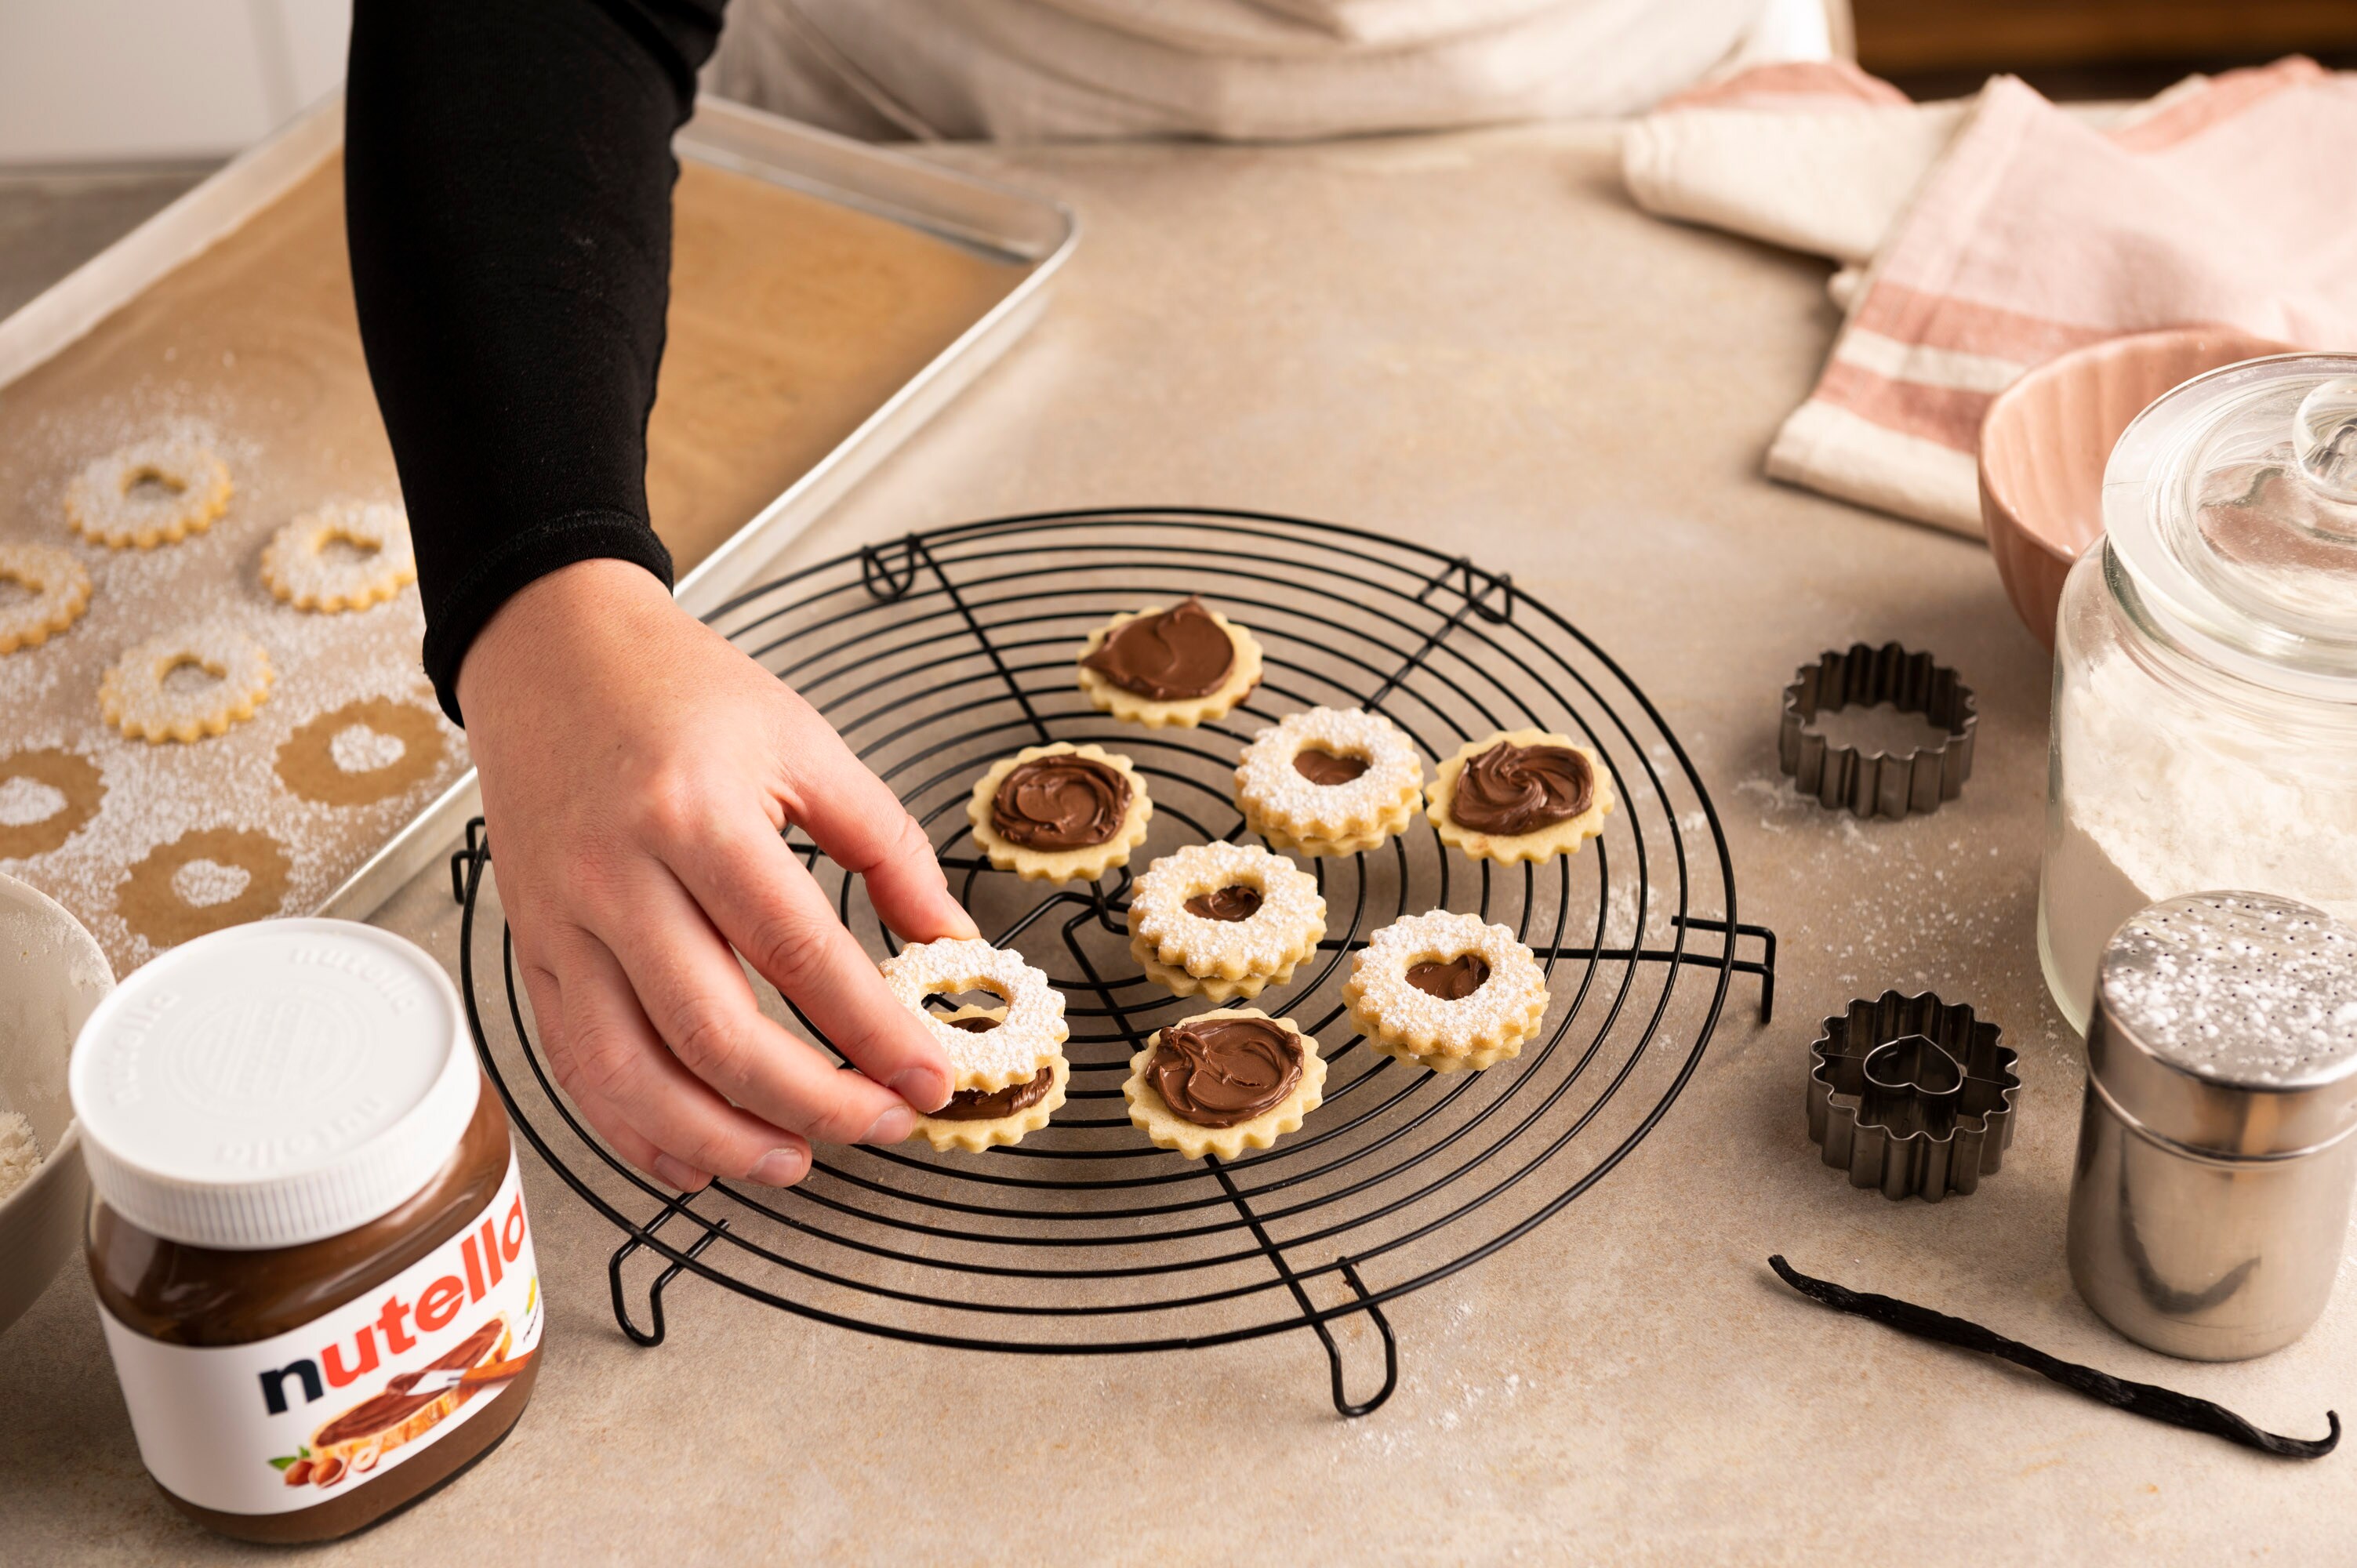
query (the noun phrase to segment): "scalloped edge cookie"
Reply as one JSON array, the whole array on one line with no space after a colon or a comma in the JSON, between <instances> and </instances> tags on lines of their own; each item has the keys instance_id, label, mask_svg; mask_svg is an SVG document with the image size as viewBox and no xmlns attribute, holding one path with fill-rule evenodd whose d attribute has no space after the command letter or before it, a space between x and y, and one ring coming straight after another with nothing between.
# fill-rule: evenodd
<instances>
[{"instance_id":1,"label":"scalloped edge cookie","mask_svg":"<svg viewBox=\"0 0 2357 1568\"><path fill-rule=\"evenodd\" d=\"M1182 968L1164 964L1152 955L1152 950L1133 933L1129 950L1146 978L1180 998L1203 996L1219 1003L1257 997L1267 986L1289 984L1298 966L1298 960L1269 973L1231 979L1222 976L1196 977Z\"/></svg>"},{"instance_id":2,"label":"scalloped edge cookie","mask_svg":"<svg viewBox=\"0 0 2357 1568\"><path fill-rule=\"evenodd\" d=\"M69 526L81 536L113 548L149 549L205 532L226 510L233 489L230 472L221 459L206 444L177 436L135 442L91 461L68 483L64 502ZM134 510L127 493L143 478L152 477L179 485L172 507Z\"/></svg>"},{"instance_id":3,"label":"scalloped edge cookie","mask_svg":"<svg viewBox=\"0 0 2357 1568\"><path fill-rule=\"evenodd\" d=\"M1132 884L1127 918L1134 955L1198 981L1240 982L1290 973L1326 934L1326 905L1314 877L1277 854L1256 846L1216 842L1188 845L1153 862ZM1185 912L1186 899L1235 884L1253 886L1265 901L1253 916L1243 921L1212 921ZM1291 930L1283 927L1290 913Z\"/></svg>"},{"instance_id":4,"label":"scalloped edge cookie","mask_svg":"<svg viewBox=\"0 0 2357 1568\"><path fill-rule=\"evenodd\" d=\"M324 614L364 609L393 598L416 578L414 553L404 509L394 503L336 500L299 515L274 532L263 549L259 578L277 599L297 608ZM322 553L328 544L339 539L351 544L374 546L374 555L342 566L329 564Z\"/></svg>"},{"instance_id":5,"label":"scalloped edge cookie","mask_svg":"<svg viewBox=\"0 0 2357 1568\"><path fill-rule=\"evenodd\" d=\"M978 1121L941 1120L922 1113L916 1115L909 1138L923 1136L937 1154L957 1150L976 1155L996 1146L1012 1146L1026 1135L1049 1125L1055 1112L1065 1102L1071 1072L1070 1063L1060 1052L1049 1065L1054 1075L1049 1090L1038 1103L1006 1117ZM967 1004L934 1016L950 1025L965 1018L983 1017L1003 1020L1006 1010Z\"/></svg>"},{"instance_id":6,"label":"scalloped edge cookie","mask_svg":"<svg viewBox=\"0 0 2357 1568\"><path fill-rule=\"evenodd\" d=\"M879 970L892 993L926 1025L955 1070L952 1090L996 1090L1029 1079L1060 1056L1069 1033L1062 995L1015 950L996 948L982 938L948 939L906 947L879 964ZM999 1029L979 1034L953 1029L923 1006L928 994L949 995L974 990L988 990L1006 1003Z\"/></svg>"},{"instance_id":7,"label":"scalloped edge cookie","mask_svg":"<svg viewBox=\"0 0 2357 1568\"><path fill-rule=\"evenodd\" d=\"M70 627L86 610L91 595L91 579L84 564L64 547L27 542L0 542L0 578L16 583L28 593L29 598L0 613L0 655L39 645Z\"/></svg>"},{"instance_id":8,"label":"scalloped edge cookie","mask_svg":"<svg viewBox=\"0 0 2357 1568\"><path fill-rule=\"evenodd\" d=\"M1440 1058L1462 1061L1490 1052L1518 1048L1541 1030L1553 1000L1544 972L1531 950L1503 925L1485 923L1478 916L1437 909L1394 921L1376 931L1356 955L1341 989L1351 1022L1372 1045L1415 1056L1430 1065ZM1481 958L1491 972L1482 987L1470 996L1451 1002L1416 991L1405 978L1407 968L1426 960L1447 961L1469 952Z\"/></svg>"},{"instance_id":9,"label":"scalloped edge cookie","mask_svg":"<svg viewBox=\"0 0 2357 1568\"><path fill-rule=\"evenodd\" d=\"M1057 743L1027 748L994 762L977 781L966 805L973 838L996 869L1014 872L1024 881L1094 881L1110 869L1126 865L1132 852L1146 839L1154 808L1144 779L1137 774L1130 759L1092 744ZM1127 812L1120 828L1103 843L1064 851L1041 851L1014 843L1001 835L992 823L992 806L1000 786L1016 767L1037 758L1065 754L1104 763L1122 774L1131 789Z\"/></svg>"},{"instance_id":10,"label":"scalloped edge cookie","mask_svg":"<svg viewBox=\"0 0 2357 1568\"><path fill-rule=\"evenodd\" d=\"M1182 1119L1172 1112L1148 1079L1147 1068L1158 1047L1162 1032L1159 1028L1130 1060L1131 1072L1122 1088L1132 1122L1157 1147L1174 1151L1191 1160L1211 1155L1225 1159L1236 1159L1245 1148L1267 1149L1282 1135L1299 1130L1307 1115L1321 1104L1327 1065L1317 1039L1289 1017L1272 1017L1260 1010L1222 1007L1177 1021L1182 1025L1229 1017L1260 1018L1273 1023L1295 1035L1303 1045L1302 1071L1294 1090L1265 1112L1230 1128L1205 1128Z\"/></svg>"},{"instance_id":11,"label":"scalloped edge cookie","mask_svg":"<svg viewBox=\"0 0 2357 1568\"><path fill-rule=\"evenodd\" d=\"M1249 829L1278 849L1314 857L1360 854L1406 830L1423 803L1423 767L1412 738L1383 715L1361 709L1312 708L1290 714L1255 734L1239 755L1232 799ZM1322 789L1298 774L1294 764L1301 752L1313 747L1336 755L1364 756L1368 765L1359 779Z\"/></svg>"},{"instance_id":12,"label":"scalloped edge cookie","mask_svg":"<svg viewBox=\"0 0 2357 1568\"><path fill-rule=\"evenodd\" d=\"M1469 742L1439 764L1437 778L1427 792L1426 816L1445 843L1471 857L1508 865L1524 862L1541 863L1559 854L1575 854L1587 839L1602 836L1606 818L1618 805L1603 759L1594 749L1556 733L1527 728L1495 733L1482 739ZM1579 752L1589 763L1595 792L1588 810L1562 822L1519 835L1489 834L1460 827L1448 816L1459 774L1469 760L1503 742L1523 746L1557 746Z\"/></svg>"},{"instance_id":13,"label":"scalloped edge cookie","mask_svg":"<svg viewBox=\"0 0 2357 1568\"><path fill-rule=\"evenodd\" d=\"M188 743L226 732L232 725L251 719L269 694L274 675L266 650L251 637L226 626L199 626L149 639L126 650L102 675L98 694L102 717L126 736L156 744L168 740ZM219 677L220 684L199 702L167 693L162 682L178 665L193 662Z\"/></svg>"},{"instance_id":14,"label":"scalloped edge cookie","mask_svg":"<svg viewBox=\"0 0 2357 1568\"><path fill-rule=\"evenodd\" d=\"M1264 651L1251 631L1207 605L1203 607L1229 639L1235 653L1227 676L1220 687L1200 697L1157 701L1123 689L1082 662L1095 652L1111 634L1130 620L1165 612L1181 601L1119 613L1092 631L1075 659L1079 688L1093 707L1121 721L1138 723L1149 728L1192 727L1226 715L1248 697L1263 677Z\"/></svg>"}]
</instances>

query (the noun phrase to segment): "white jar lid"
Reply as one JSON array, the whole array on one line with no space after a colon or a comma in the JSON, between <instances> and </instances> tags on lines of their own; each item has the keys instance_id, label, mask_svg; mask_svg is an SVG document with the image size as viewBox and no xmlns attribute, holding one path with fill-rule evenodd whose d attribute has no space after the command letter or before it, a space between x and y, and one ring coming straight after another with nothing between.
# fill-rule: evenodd
<instances>
[{"instance_id":1,"label":"white jar lid","mask_svg":"<svg viewBox=\"0 0 2357 1568\"><path fill-rule=\"evenodd\" d=\"M134 1226L173 1241L221 1249L254 1250L296 1245L333 1236L383 1216L424 1187L452 1155L475 1112L480 1087L455 986L432 957L402 938L360 923L287 918L230 928L174 948L131 974L94 1012L79 1035L68 1079L91 1181L99 1197Z\"/></svg>"}]
</instances>

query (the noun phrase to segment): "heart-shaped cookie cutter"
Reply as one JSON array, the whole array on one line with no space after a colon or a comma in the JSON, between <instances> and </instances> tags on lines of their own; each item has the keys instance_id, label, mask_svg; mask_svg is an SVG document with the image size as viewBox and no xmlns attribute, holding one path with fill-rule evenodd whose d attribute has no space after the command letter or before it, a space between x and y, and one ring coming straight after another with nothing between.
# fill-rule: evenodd
<instances>
[{"instance_id":1,"label":"heart-shaped cookie cutter","mask_svg":"<svg viewBox=\"0 0 2357 1568\"><path fill-rule=\"evenodd\" d=\"M1809 1133L1827 1165L1847 1170L1853 1187L1878 1188L1893 1200L1914 1195L1936 1202L1951 1192L1969 1196L1984 1175L1996 1173L2012 1136L2014 1101L2020 1087L2015 1050L2001 1044L1999 1026L1978 1019L1968 1004L1949 1004L1929 993L1908 997L1892 989L1877 999L1853 1001L1844 1015L1824 1019L1822 1035L1811 1047L1806 1103Z\"/></svg>"}]
</instances>

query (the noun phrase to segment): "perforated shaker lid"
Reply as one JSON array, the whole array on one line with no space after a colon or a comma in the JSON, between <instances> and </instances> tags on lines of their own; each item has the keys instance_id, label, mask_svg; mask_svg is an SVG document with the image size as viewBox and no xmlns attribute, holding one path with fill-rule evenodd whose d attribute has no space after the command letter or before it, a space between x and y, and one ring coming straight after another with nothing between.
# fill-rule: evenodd
<instances>
[{"instance_id":1,"label":"perforated shaker lid","mask_svg":"<svg viewBox=\"0 0 2357 1568\"><path fill-rule=\"evenodd\" d=\"M2244 679L2333 702L2357 702L2357 355L2299 354L2244 361L2188 381L2147 408L2122 436L2106 465L2104 502L2107 545L2153 622L2169 636Z\"/></svg>"},{"instance_id":2,"label":"perforated shaker lid","mask_svg":"<svg viewBox=\"0 0 2357 1568\"><path fill-rule=\"evenodd\" d=\"M325 1239L381 1217L420 1190L452 1155L475 1111L480 1089L456 990L439 965L409 941L371 927L338 920L288 919L230 928L172 949L135 972L96 1009L81 1032L69 1067L69 1086L91 1183L101 1199L137 1228L178 1242L232 1250L276 1248Z\"/></svg>"},{"instance_id":3,"label":"perforated shaker lid","mask_svg":"<svg viewBox=\"0 0 2357 1568\"><path fill-rule=\"evenodd\" d=\"M2284 1155L2319 1145L2357 1126L2357 930L2303 903L2254 892L2214 892L2171 898L2148 906L2121 926L2102 953L2088 1039L2090 1071L2124 1112L2151 1131L2201 1151L2231 1155Z\"/></svg>"}]
</instances>

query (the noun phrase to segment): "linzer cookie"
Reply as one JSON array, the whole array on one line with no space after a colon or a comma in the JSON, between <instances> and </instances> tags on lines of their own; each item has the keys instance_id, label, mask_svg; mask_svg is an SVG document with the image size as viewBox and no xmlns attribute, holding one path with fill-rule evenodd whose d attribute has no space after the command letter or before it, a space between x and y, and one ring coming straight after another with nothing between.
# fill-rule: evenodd
<instances>
[{"instance_id":1,"label":"linzer cookie","mask_svg":"<svg viewBox=\"0 0 2357 1568\"><path fill-rule=\"evenodd\" d=\"M337 501L296 518L276 532L264 548L259 570L263 583L279 599L297 608L326 613L361 609L393 597L416 576L414 550L404 509L393 504ZM355 552L350 559L331 554L330 548L339 542Z\"/></svg>"},{"instance_id":2,"label":"linzer cookie","mask_svg":"<svg viewBox=\"0 0 2357 1568\"><path fill-rule=\"evenodd\" d=\"M232 489L229 470L209 447L189 439L173 438L140 442L92 461L69 483L64 499L68 522L81 536L114 548L153 548L206 530L226 510Z\"/></svg>"},{"instance_id":3,"label":"linzer cookie","mask_svg":"<svg viewBox=\"0 0 2357 1568\"><path fill-rule=\"evenodd\" d=\"M26 596L14 603L0 605L0 654L45 643L49 637L69 628L86 609L91 591L89 572L70 552L59 546L23 542L0 543L0 582L14 583Z\"/></svg>"},{"instance_id":4,"label":"linzer cookie","mask_svg":"<svg viewBox=\"0 0 2357 1568\"><path fill-rule=\"evenodd\" d=\"M1068 1034L1062 995L1049 985L1044 973L1025 962L1019 954L977 939L944 940L909 947L881 963L882 975L892 993L925 1023L951 1061L953 1090L995 1091L1034 1081L1039 1070L1060 1058ZM957 1028L925 1008L925 998L977 990L990 992L1006 1004L997 1026L983 1033Z\"/></svg>"},{"instance_id":5,"label":"linzer cookie","mask_svg":"<svg viewBox=\"0 0 2357 1568\"><path fill-rule=\"evenodd\" d=\"M273 674L266 650L251 638L227 626L205 625L150 639L126 650L102 678L98 695L102 717L127 736L157 744L170 739L186 743L226 732L232 725L251 718L269 693ZM192 666L210 679L181 690L169 682L175 671Z\"/></svg>"},{"instance_id":6,"label":"linzer cookie","mask_svg":"<svg viewBox=\"0 0 2357 1568\"><path fill-rule=\"evenodd\" d=\"M1127 758L1095 746L1060 743L1027 749L994 764L976 783L967 808L974 840L998 869L1014 871L1025 880L1090 881L1127 862L1131 852L1146 838L1153 808L1145 785Z\"/></svg>"},{"instance_id":7,"label":"linzer cookie","mask_svg":"<svg viewBox=\"0 0 2357 1568\"><path fill-rule=\"evenodd\" d=\"M1426 812L1444 843L1472 857L1510 865L1577 853L1586 839L1600 836L1615 801L1598 755L1566 736L1535 729L1520 729L1470 742L1440 764Z\"/></svg>"},{"instance_id":8,"label":"linzer cookie","mask_svg":"<svg viewBox=\"0 0 2357 1568\"><path fill-rule=\"evenodd\" d=\"M1167 725L1193 726L1229 714L1254 690L1261 677L1264 654L1252 634L1191 596L1175 606L1120 614L1091 634L1078 659L1079 687L1095 707L1116 717L1158 728Z\"/></svg>"},{"instance_id":9,"label":"linzer cookie","mask_svg":"<svg viewBox=\"0 0 2357 1568\"><path fill-rule=\"evenodd\" d=\"M1314 954L1326 929L1326 906L1315 878L1270 851L1243 843L1212 843L1191 845L1154 862L1133 886L1128 914L1132 950L1147 977L1180 996L1201 994L1221 1002L1255 996L1268 984L1289 983L1299 961Z\"/></svg>"},{"instance_id":10,"label":"linzer cookie","mask_svg":"<svg viewBox=\"0 0 2357 1568\"><path fill-rule=\"evenodd\" d=\"M1409 826L1422 800L1422 765L1411 740L1385 717L1361 710L1316 708L1285 716L1276 725L1260 732L1245 748L1236 771L1236 803L1248 827L1276 848L1314 857L1354 854L1376 847Z\"/></svg>"},{"instance_id":11,"label":"linzer cookie","mask_svg":"<svg viewBox=\"0 0 2357 1568\"><path fill-rule=\"evenodd\" d=\"M1378 931L1356 956L1342 992L1352 1021L1378 1053L1440 1072L1480 1070L1511 1058L1542 1028L1550 1000L1545 974L1534 954L1503 925L1486 925L1475 915L1437 910L1402 919Z\"/></svg>"},{"instance_id":12,"label":"linzer cookie","mask_svg":"<svg viewBox=\"0 0 2357 1568\"><path fill-rule=\"evenodd\" d=\"M1192 1157L1236 1158L1246 1148L1268 1148L1282 1134L1296 1131L1321 1101L1326 1069L1316 1042L1290 1018L1274 1018L1254 1009L1220 1009L1164 1027L1131 1060L1131 1075L1122 1089L1134 1123L1157 1145Z\"/></svg>"},{"instance_id":13,"label":"linzer cookie","mask_svg":"<svg viewBox=\"0 0 2357 1568\"><path fill-rule=\"evenodd\" d=\"M996 1090L964 1090L954 1092L947 1104L915 1119L910 1137L924 1136L937 1153L958 1149L972 1153L1018 1143L1025 1134L1047 1126L1065 1099L1071 1072L1061 1052L1027 1080ZM1006 1009L963 1006L948 1014L931 1015L953 1030L986 1035L1002 1025Z\"/></svg>"}]
</instances>

